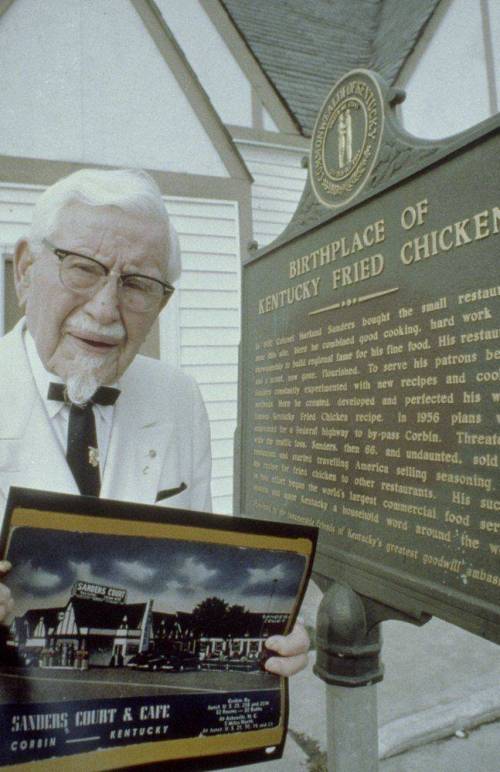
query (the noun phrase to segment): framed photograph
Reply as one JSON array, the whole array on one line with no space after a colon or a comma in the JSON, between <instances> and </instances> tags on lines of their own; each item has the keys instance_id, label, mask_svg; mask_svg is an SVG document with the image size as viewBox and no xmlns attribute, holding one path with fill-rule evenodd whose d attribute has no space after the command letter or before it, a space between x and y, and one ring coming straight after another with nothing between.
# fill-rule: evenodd
<instances>
[{"instance_id":1,"label":"framed photograph","mask_svg":"<svg viewBox=\"0 0 500 772\"><path fill-rule=\"evenodd\" d=\"M1 555L14 565L6 580L16 601L15 617L0 635L0 767L35 770L105 770L144 765L193 769L221 768L281 757L287 729L288 697L286 680L263 670L266 638L291 631L310 573L316 540L316 529L172 509L13 488L10 493L0 544Z\"/></svg>"}]
</instances>

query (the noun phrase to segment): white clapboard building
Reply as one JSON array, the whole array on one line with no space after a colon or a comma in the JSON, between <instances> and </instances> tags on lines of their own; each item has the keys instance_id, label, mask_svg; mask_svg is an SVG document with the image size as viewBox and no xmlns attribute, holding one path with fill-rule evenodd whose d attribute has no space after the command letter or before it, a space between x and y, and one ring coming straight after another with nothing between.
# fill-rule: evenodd
<instances>
[{"instance_id":1,"label":"white clapboard building","mask_svg":"<svg viewBox=\"0 0 500 772\"><path fill-rule=\"evenodd\" d=\"M233 441L237 408L237 364L240 320L240 266L253 240L263 247L283 230L297 206L307 173L303 163L316 114L334 81L352 67L371 67L410 94L403 118L408 129L423 136L443 136L475 123L498 109L498 47L500 19L497 0L353 0L82 0L0 0L0 63L2 98L0 119L0 334L8 330L19 315L13 290L11 257L14 245L30 222L32 206L43 189L61 176L84 166L145 168L155 176L180 237L184 268L177 292L147 344L148 353L171 361L193 375L200 385L211 420L214 465L213 486L215 511L232 511Z\"/></svg>"}]
</instances>

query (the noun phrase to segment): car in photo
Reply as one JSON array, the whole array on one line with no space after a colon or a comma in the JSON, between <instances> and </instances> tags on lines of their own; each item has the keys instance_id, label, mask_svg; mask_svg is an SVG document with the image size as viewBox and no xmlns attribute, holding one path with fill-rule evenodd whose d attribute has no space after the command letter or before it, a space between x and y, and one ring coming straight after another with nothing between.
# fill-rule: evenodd
<instances>
[{"instance_id":1,"label":"car in photo","mask_svg":"<svg viewBox=\"0 0 500 772\"><path fill-rule=\"evenodd\" d=\"M183 653L163 654L151 652L149 653L140 653L134 656L126 663L127 667L152 671L156 671L161 670L166 671L181 672L187 670L193 671L201 668L199 657L189 653Z\"/></svg>"}]
</instances>

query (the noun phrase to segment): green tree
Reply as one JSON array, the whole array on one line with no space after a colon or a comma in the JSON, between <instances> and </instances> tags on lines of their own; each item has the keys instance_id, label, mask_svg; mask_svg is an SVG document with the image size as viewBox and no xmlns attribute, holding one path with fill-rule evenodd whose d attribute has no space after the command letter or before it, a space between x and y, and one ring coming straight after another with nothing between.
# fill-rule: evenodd
<instances>
[{"instance_id":1,"label":"green tree","mask_svg":"<svg viewBox=\"0 0 500 772\"><path fill-rule=\"evenodd\" d=\"M228 604L221 599L215 596L206 599L196 606L192 613L194 631L200 636L215 637L225 637L227 633L227 626Z\"/></svg>"},{"instance_id":2,"label":"green tree","mask_svg":"<svg viewBox=\"0 0 500 772\"><path fill-rule=\"evenodd\" d=\"M240 605L229 606L226 602L219 598L214 596L206 599L196 606L192 613L193 625L194 631L200 636L214 637L218 638L237 637L245 634L247 630L250 614Z\"/></svg>"},{"instance_id":3,"label":"green tree","mask_svg":"<svg viewBox=\"0 0 500 772\"><path fill-rule=\"evenodd\" d=\"M238 605L234 605L228 608L226 617L227 631L233 638L242 636L247 632L250 616L249 612L245 610L243 606Z\"/></svg>"}]
</instances>

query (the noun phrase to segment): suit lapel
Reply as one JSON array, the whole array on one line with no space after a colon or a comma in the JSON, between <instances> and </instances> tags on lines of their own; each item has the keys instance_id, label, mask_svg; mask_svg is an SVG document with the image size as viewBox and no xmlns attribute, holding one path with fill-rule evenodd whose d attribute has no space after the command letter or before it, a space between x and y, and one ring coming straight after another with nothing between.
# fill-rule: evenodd
<instances>
[{"instance_id":1,"label":"suit lapel","mask_svg":"<svg viewBox=\"0 0 500 772\"><path fill-rule=\"evenodd\" d=\"M21 478L23 486L47 490L75 494L79 492L71 472L68 466L62 449L52 429L43 405L37 391L31 416L25 430L21 445L23 449L22 470Z\"/></svg>"},{"instance_id":2,"label":"suit lapel","mask_svg":"<svg viewBox=\"0 0 500 772\"><path fill-rule=\"evenodd\" d=\"M1 342L2 348L1 359L4 370L0 379L2 398L0 405L0 485L5 496L10 485L14 485L68 493L78 493L77 487L67 464L61 447L52 429L42 401L35 385L22 340L22 321Z\"/></svg>"}]
</instances>

